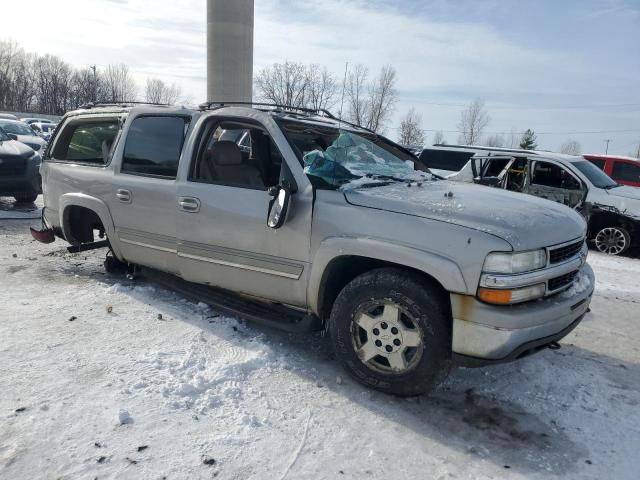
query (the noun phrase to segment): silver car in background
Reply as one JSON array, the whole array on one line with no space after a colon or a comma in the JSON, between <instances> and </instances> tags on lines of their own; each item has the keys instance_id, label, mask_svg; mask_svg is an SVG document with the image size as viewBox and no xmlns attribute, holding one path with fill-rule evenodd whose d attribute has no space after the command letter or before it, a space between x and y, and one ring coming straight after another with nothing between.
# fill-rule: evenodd
<instances>
[{"instance_id":1,"label":"silver car in background","mask_svg":"<svg viewBox=\"0 0 640 480\"><path fill-rule=\"evenodd\" d=\"M5 132L11 138L25 144L37 152L42 152L46 147L47 141L41 137L27 124L23 122L15 120L4 120L0 119L0 126Z\"/></svg>"}]
</instances>

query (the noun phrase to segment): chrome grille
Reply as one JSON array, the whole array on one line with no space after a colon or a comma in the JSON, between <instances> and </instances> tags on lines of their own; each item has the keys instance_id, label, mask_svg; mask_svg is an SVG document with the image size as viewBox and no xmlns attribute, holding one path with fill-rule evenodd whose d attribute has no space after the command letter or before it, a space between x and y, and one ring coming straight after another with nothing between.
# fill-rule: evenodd
<instances>
[{"instance_id":1,"label":"chrome grille","mask_svg":"<svg viewBox=\"0 0 640 480\"><path fill-rule=\"evenodd\" d=\"M584 244L583 240L561 247L554 249L549 250L550 265L561 263L572 258L578 254L582 249Z\"/></svg>"}]
</instances>

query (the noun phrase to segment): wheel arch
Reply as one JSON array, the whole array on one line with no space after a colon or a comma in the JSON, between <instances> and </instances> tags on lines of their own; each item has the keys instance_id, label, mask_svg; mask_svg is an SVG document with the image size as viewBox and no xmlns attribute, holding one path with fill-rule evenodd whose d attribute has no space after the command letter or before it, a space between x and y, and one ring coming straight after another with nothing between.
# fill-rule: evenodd
<instances>
[{"instance_id":1,"label":"wheel arch","mask_svg":"<svg viewBox=\"0 0 640 480\"><path fill-rule=\"evenodd\" d=\"M309 305L311 310L323 320L327 318L340 291L353 279L369 271L381 268L394 268L406 271L426 282L442 293L448 307L450 308L449 292L467 292L467 287L458 265L446 258L402 245L392 244L371 239L349 239L339 238L323 242L314 259L309 285Z\"/></svg>"},{"instance_id":2,"label":"wheel arch","mask_svg":"<svg viewBox=\"0 0 640 480\"><path fill-rule=\"evenodd\" d=\"M94 225L96 220L100 223L110 241L113 252L119 259L123 258L117 244L117 237L115 233L115 227L110 212L107 206L103 201L85 194L77 193L63 195L60 200L59 207L59 220L63 236L67 242L73 245L87 243L87 238L80 233L83 227L89 226L88 224ZM78 224L84 222L83 226Z\"/></svg>"}]
</instances>

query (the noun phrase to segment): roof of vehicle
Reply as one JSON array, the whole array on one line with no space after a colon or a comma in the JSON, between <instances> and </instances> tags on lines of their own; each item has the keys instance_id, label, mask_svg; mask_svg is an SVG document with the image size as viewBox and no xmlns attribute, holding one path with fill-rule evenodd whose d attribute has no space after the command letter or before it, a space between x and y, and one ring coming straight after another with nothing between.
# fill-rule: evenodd
<instances>
[{"instance_id":1,"label":"roof of vehicle","mask_svg":"<svg viewBox=\"0 0 640 480\"><path fill-rule=\"evenodd\" d=\"M0 118L3 119L17 120L17 118L15 115L6 113L0 113Z\"/></svg>"},{"instance_id":2,"label":"roof of vehicle","mask_svg":"<svg viewBox=\"0 0 640 480\"><path fill-rule=\"evenodd\" d=\"M532 156L533 155L561 162L571 162L584 161L585 159L581 156L576 156L541 150L533 150L515 149L499 147L473 146L454 145L435 145L444 150L449 149L453 151L459 151L470 150L480 152L485 152L510 153L520 155Z\"/></svg>"},{"instance_id":3,"label":"roof of vehicle","mask_svg":"<svg viewBox=\"0 0 640 480\"><path fill-rule=\"evenodd\" d=\"M623 160L627 161L640 162L640 159L634 157L614 155L610 155L588 154L584 154L583 157L587 159L608 160L606 159L617 160Z\"/></svg>"}]
</instances>

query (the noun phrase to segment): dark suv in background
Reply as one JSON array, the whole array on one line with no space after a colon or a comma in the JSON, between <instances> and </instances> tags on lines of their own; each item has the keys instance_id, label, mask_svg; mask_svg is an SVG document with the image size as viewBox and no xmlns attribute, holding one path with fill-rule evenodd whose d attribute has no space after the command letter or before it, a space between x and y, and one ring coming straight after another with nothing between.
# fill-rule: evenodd
<instances>
[{"instance_id":1,"label":"dark suv in background","mask_svg":"<svg viewBox=\"0 0 640 480\"><path fill-rule=\"evenodd\" d=\"M41 190L41 181L39 171L41 160L41 155L25 144L12 139L4 130L0 128L0 196L13 196L19 203L31 203L35 201Z\"/></svg>"}]
</instances>

